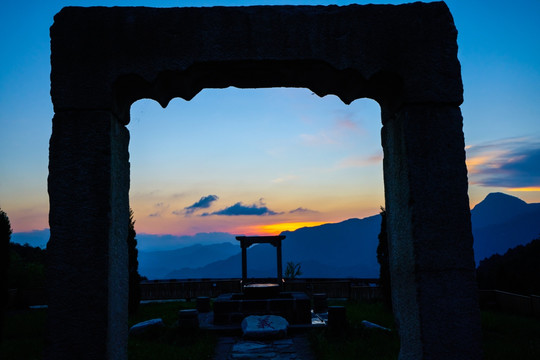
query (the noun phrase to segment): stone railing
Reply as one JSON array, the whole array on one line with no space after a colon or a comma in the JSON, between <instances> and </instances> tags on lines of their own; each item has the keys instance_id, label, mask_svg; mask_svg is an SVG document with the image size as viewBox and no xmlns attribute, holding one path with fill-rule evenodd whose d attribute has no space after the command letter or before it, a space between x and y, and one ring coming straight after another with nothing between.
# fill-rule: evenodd
<instances>
[{"instance_id":1,"label":"stone railing","mask_svg":"<svg viewBox=\"0 0 540 360\"><path fill-rule=\"evenodd\" d=\"M534 295L526 296L498 290L480 290L479 293L480 306L485 309L489 309L511 313L520 315L533 316L540 318L540 296Z\"/></svg>"},{"instance_id":2,"label":"stone railing","mask_svg":"<svg viewBox=\"0 0 540 360\"><path fill-rule=\"evenodd\" d=\"M188 279L186 280L160 280L142 281L141 286L142 300L188 299L193 299L202 296L214 298L222 294L231 293L237 293L241 292L241 279ZM315 293L326 293L328 298L348 298L358 300L372 300L380 298L380 291L377 285L379 279L362 279L358 278L342 279L312 278L303 278L305 279L285 280L283 284L283 291L290 292L303 292L311 296Z\"/></svg>"}]
</instances>

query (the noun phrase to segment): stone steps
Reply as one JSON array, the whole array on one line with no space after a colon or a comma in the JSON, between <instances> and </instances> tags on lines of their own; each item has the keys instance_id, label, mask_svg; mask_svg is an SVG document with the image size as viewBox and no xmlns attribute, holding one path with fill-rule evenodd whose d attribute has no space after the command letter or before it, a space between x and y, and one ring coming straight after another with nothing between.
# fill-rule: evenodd
<instances>
[{"instance_id":1,"label":"stone steps","mask_svg":"<svg viewBox=\"0 0 540 360\"><path fill-rule=\"evenodd\" d=\"M293 360L314 360L314 356L310 349L308 340L305 334L295 336L282 339L272 340L248 340L238 337L221 337L216 348L216 354L214 360L238 360L243 359L247 360L256 359L270 359Z\"/></svg>"}]
</instances>

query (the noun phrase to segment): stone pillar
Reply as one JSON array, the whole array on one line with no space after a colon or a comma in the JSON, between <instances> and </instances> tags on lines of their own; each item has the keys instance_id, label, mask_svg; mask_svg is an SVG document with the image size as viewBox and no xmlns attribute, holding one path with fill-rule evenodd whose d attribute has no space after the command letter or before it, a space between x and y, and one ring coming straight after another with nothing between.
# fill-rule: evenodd
<instances>
[{"instance_id":1,"label":"stone pillar","mask_svg":"<svg viewBox=\"0 0 540 360\"><path fill-rule=\"evenodd\" d=\"M49 302L47 332L48 342L45 359L127 359L128 264L127 237L129 218L129 169L128 152L129 132L109 111L65 111L54 114L50 148L48 188L50 200L49 220L51 235L47 248L48 254L48 280Z\"/></svg>"},{"instance_id":2,"label":"stone pillar","mask_svg":"<svg viewBox=\"0 0 540 360\"><path fill-rule=\"evenodd\" d=\"M467 192L467 174L460 107L447 105L410 105L402 107L396 114L383 108L383 121L382 140L384 152L384 175L393 306L401 340L400 359L481 359L481 335L469 204Z\"/></svg>"},{"instance_id":3,"label":"stone pillar","mask_svg":"<svg viewBox=\"0 0 540 360\"><path fill-rule=\"evenodd\" d=\"M282 269L282 244L281 239L275 242L276 251L277 255L277 280L281 288L283 280Z\"/></svg>"},{"instance_id":4,"label":"stone pillar","mask_svg":"<svg viewBox=\"0 0 540 360\"><path fill-rule=\"evenodd\" d=\"M242 259L242 286L245 286L247 283L247 249L248 245L243 241L241 241Z\"/></svg>"}]
</instances>

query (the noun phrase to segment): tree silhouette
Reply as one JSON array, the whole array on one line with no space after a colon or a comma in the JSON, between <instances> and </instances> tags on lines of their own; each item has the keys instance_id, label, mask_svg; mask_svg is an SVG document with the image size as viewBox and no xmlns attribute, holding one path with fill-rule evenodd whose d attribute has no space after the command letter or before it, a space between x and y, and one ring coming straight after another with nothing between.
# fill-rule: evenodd
<instances>
[{"instance_id":1,"label":"tree silhouette","mask_svg":"<svg viewBox=\"0 0 540 360\"><path fill-rule=\"evenodd\" d=\"M4 211L0 209L0 283L1 281L0 288L0 342L3 336L2 332L4 319L4 312L7 305L8 295L8 281L7 276L9 265L9 246L12 230L8 216Z\"/></svg>"},{"instance_id":2,"label":"tree silhouette","mask_svg":"<svg viewBox=\"0 0 540 360\"><path fill-rule=\"evenodd\" d=\"M128 312L132 314L136 313L140 302L141 296L140 282L141 278L138 272L138 252L137 247L136 232L134 227L135 223L133 210L130 208L129 222L128 235L127 239L128 249L129 289Z\"/></svg>"},{"instance_id":3,"label":"tree silhouette","mask_svg":"<svg viewBox=\"0 0 540 360\"><path fill-rule=\"evenodd\" d=\"M540 283L539 279L540 269L540 263L538 260L540 257L540 237L525 245L520 245L510 249L503 255L496 254L481 261L477 270L477 279L480 290L501 290L526 295L540 295Z\"/></svg>"},{"instance_id":4,"label":"tree silhouette","mask_svg":"<svg viewBox=\"0 0 540 360\"><path fill-rule=\"evenodd\" d=\"M387 223L386 219L387 217L385 208L381 207L381 211L380 214L382 218L381 223L381 228L380 233L378 237L379 242L377 248L377 260L380 266L379 285L381 289L384 304L391 310L392 309L391 290L391 284L389 264L389 252L387 235L386 224Z\"/></svg>"},{"instance_id":5,"label":"tree silhouette","mask_svg":"<svg viewBox=\"0 0 540 360\"><path fill-rule=\"evenodd\" d=\"M290 261L291 262L287 262L287 264L285 272L285 278L292 279L294 279L302 275L301 266L300 262L295 264L294 262Z\"/></svg>"}]
</instances>

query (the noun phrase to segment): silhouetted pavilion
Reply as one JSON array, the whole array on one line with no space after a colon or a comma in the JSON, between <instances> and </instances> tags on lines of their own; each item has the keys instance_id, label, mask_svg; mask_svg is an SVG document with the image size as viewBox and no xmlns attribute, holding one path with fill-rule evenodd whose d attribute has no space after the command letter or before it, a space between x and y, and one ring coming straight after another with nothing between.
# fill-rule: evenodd
<instances>
[{"instance_id":1,"label":"silhouetted pavilion","mask_svg":"<svg viewBox=\"0 0 540 360\"><path fill-rule=\"evenodd\" d=\"M276 248L277 262L277 283L281 286L282 278L282 246L281 248L282 241L287 236L281 235L277 236L237 236L236 239L240 241L242 252L242 283L244 287L247 283L247 250L251 245L261 243L266 243L270 244Z\"/></svg>"}]
</instances>

